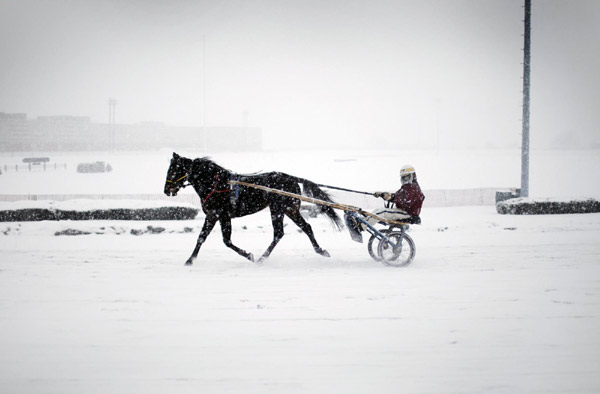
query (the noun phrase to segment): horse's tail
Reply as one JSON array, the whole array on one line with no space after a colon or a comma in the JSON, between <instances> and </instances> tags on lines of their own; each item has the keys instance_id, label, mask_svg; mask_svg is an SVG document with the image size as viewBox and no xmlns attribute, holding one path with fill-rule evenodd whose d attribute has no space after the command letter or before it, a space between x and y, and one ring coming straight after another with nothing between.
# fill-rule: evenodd
<instances>
[{"instance_id":1,"label":"horse's tail","mask_svg":"<svg viewBox=\"0 0 600 394\"><path fill-rule=\"evenodd\" d=\"M314 182L304 179L299 178L299 182L303 185L304 194L310 197L328 202L335 203L331 198L327 192L319 188ZM327 216L332 222L336 227L340 231L343 227L343 221L332 207L317 204L319 212Z\"/></svg>"}]
</instances>

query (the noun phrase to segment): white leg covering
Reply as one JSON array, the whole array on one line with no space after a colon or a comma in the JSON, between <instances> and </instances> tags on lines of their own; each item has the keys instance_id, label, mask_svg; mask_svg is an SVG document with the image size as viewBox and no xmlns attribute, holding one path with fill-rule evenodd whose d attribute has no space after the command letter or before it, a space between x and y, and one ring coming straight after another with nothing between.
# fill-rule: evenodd
<instances>
[{"instance_id":1,"label":"white leg covering","mask_svg":"<svg viewBox=\"0 0 600 394\"><path fill-rule=\"evenodd\" d=\"M404 211L399 209L387 208L379 209L372 212L376 215L389 220L401 221L404 219L410 218L410 215ZM374 226L378 222L376 218L368 217L367 220L368 223Z\"/></svg>"}]
</instances>

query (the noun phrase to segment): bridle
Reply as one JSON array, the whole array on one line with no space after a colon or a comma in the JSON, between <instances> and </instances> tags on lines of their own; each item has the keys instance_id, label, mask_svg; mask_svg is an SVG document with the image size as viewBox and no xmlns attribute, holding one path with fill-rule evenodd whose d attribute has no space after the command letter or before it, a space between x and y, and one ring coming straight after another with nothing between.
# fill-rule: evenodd
<instances>
[{"instance_id":1,"label":"bridle","mask_svg":"<svg viewBox=\"0 0 600 394\"><path fill-rule=\"evenodd\" d=\"M174 181L170 180L165 181L168 183L171 183L176 184L183 179L187 178L189 174L185 174L185 175ZM184 184L184 185L181 186L183 187L188 186ZM188 183L189 185L189 182Z\"/></svg>"},{"instance_id":2,"label":"bridle","mask_svg":"<svg viewBox=\"0 0 600 394\"><path fill-rule=\"evenodd\" d=\"M184 188L190 185L192 183L187 180L187 183L185 183L191 172L193 165L193 161L191 167L190 165L190 170L186 171L185 175L184 175L176 180L172 180L168 179L165 181L168 183L174 184L176 186L180 188ZM183 180L184 180L181 184L180 186L178 183Z\"/></svg>"}]
</instances>

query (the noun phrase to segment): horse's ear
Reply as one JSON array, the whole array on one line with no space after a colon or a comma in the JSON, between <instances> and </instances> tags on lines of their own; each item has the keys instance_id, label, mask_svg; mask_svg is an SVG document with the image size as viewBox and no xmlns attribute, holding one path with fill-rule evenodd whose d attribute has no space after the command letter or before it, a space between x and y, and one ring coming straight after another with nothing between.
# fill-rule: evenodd
<instances>
[{"instance_id":1,"label":"horse's ear","mask_svg":"<svg viewBox=\"0 0 600 394\"><path fill-rule=\"evenodd\" d=\"M174 151L173 153L173 159L178 160L180 156L176 153Z\"/></svg>"}]
</instances>

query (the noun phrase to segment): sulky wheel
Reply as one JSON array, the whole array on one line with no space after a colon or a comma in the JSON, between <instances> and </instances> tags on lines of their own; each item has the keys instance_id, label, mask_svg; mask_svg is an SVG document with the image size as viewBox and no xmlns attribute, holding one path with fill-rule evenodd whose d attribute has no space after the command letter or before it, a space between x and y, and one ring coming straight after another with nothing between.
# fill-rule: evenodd
<instances>
[{"instance_id":1,"label":"sulky wheel","mask_svg":"<svg viewBox=\"0 0 600 394\"><path fill-rule=\"evenodd\" d=\"M416 253L416 248L414 242L410 236L404 232L404 236L401 231L392 231L385 234L395 245L399 246L395 247L389 243L385 239L381 239L377 248L378 261L380 261L384 264L389 266L400 267L410 264L414 258Z\"/></svg>"},{"instance_id":2,"label":"sulky wheel","mask_svg":"<svg viewBox=\"0 0 600 394\"><path fill-rule=\"evenodd\" d=\"M372 234L368 242L367 248L370 255L375 261L381 261L381 259L379 256L377 249L377 242L379 239L376 234ZM390 231L391 230L383 229L385 230L380 230L380 232L387 235Z\"/></svg>"}]
</instances>

